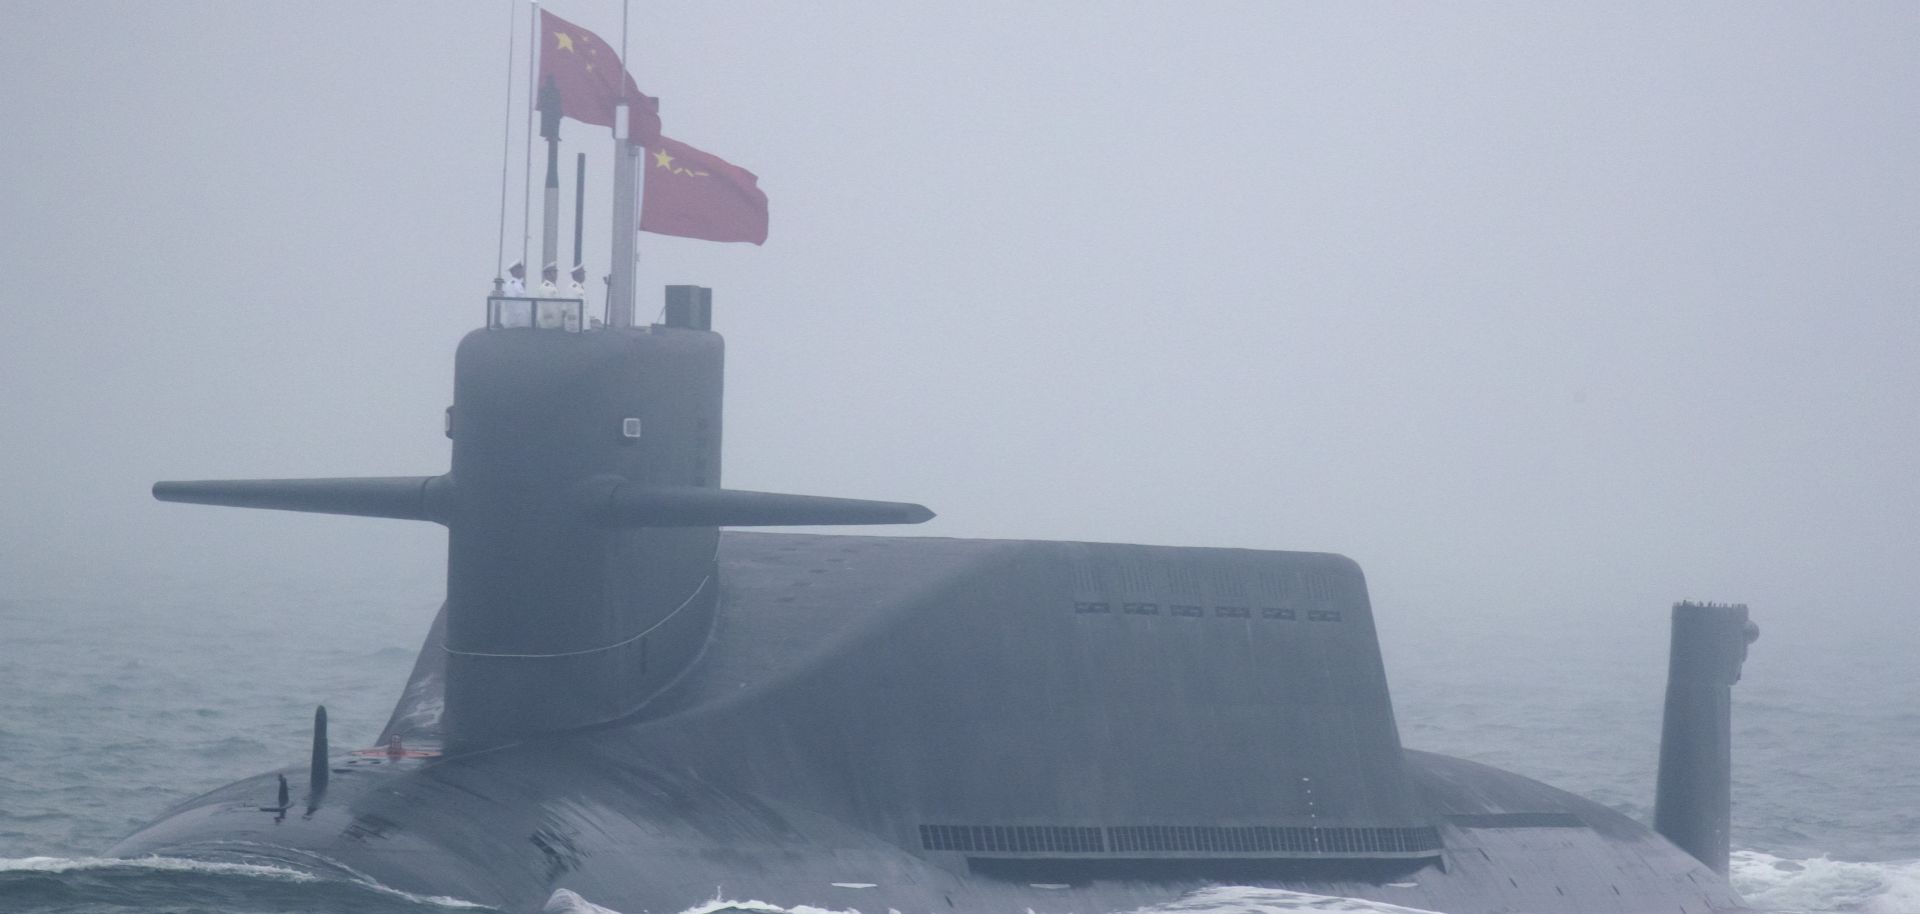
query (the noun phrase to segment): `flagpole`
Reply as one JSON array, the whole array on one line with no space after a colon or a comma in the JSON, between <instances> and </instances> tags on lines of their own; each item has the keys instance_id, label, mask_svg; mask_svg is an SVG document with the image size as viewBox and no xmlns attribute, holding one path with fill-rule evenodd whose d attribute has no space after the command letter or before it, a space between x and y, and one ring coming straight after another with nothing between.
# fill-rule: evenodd
<instances>
[{"instance_id":1,"label":"flagpole","mask_svg":"<svg viewBox=\"0 0 1920 914\"><path fill-rule=\"evenodd\" d=\"M530 0L529 74L524 156L525 168L523 179L523 241L521 263L528 264L532 233L531 212L531 187L534 104L536 95L541 47L541 37L539 23L539 0Z\"/></svg>"},{"instance_id":2,"label":"flagpole","mask_svg":"<svg viewBox=\"0 0 1920 914\"><path fill-rule=\"evenodd\" d=\"M550 76L539 92L541 127L541 135L545 139L547 150L547 163L544 188L542 267L543 271L550 265L556 269L554 280L557 286L559 192L557 155L560 122L562 115L560 94Z\"/></svg>"},{"instance_id":3,"label":"flagpole","mask_svg":"<svg viewBox=\"0 0 1920 914\"><path fill-rule=\"evenodd\" d=\"M634 218L633 247L633 269L636 279L641 256L638 241L644 220L645 182L646 170L648 166L648 148L643 145L634 144L632 156L635 173L633 179L633 210Z\"/></svg>"},{"instance_id":4,"label":"flagpole","mask_svg":"<svg viewBox=\"0 0 1920 914\"><path fill-rule=\"evenodd\" d=\"M647 220L647 148L637 145L634 149L634 164L639 172L634 177L634 282L639 282L639 226ZM628 28L626 22L630 0L620 0L620 73L632 73L628 67L628 61L634 60L634 52L628 48ZM659 113L658 107L652 113ZM626 307L634 307L631 302Z\"/></svg>"},{"instance_id":5,"label":"flagpole","mask_svg":"<svg viewBox=\"0 0 1920 914\"><path fill-rule=\"evenodd\" d=\"M636 145L633 154L633 162L637 167L633 187L633 238L632 271L636 285L640 253L638 242L640 228L644 221L645 171L647 164L647 148L643 145ZM630 74L629 18L630 0L622 0L622 36L621 59L622 72ZM630 300L627 307L632 311L634 303Z\"/></svg>"},{"instance_id":6,"label":"flagpole","mask_svg":"<svg viewBox=\"0 0 1920 914\"><path fill-rule=\"evenodd\" d=\"M513 89L512 71L515 58L513 36L516 18L513 0L506 0L509 24L505 100L503 108L502 163L500 187L500 208L497 239L495 293L499 293L504 285L504 238L506 227L509 173L510 169L510 136Z\"/></svg>"}]
</instances>

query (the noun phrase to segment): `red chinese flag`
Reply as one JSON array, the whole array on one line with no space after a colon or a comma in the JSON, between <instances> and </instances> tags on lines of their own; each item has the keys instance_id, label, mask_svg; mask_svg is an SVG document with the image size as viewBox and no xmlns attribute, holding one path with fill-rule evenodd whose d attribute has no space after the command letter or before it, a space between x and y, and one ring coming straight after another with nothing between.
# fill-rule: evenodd
<instances>
[{"instance_id":1,"label":"red chinese flag","mask_svg":"<svg viewBox=\"0 0 1920 914\"><path fill-rule=\"evenodd\" d=\"M662 137L648 144L640 228L645 232L715 241L764 243L768 229L768 202L753 173L677 141Z\"/></svg>"},{"instance_id":2,"label":"red chinese flag","mask_svg":"<svg viewBox=\"0 0 1920 914\"><path fill-rule=\"evenodd\" d=\"M633 142L651 147L659 139L660 125L657 100L640 93L633 78L621 66L617 52L596 35L542 9L540 15L542 37L537 85L545 85L550 77L560 94L563 115L587 123L611 127L614 123L614 108L624 95L630 106L629 136Z\"/></svg>"}]
</instances>

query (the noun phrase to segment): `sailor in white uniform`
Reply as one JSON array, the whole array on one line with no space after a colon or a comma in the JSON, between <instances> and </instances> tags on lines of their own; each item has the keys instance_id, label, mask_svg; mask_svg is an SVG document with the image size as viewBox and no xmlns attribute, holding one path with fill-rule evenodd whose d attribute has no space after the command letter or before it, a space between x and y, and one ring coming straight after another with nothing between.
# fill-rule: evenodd
<instances>
[{"instance_id":1,"label":"sailor in white uniform","mask_svg":"<svg viewBox=\"0 0 1920 914\"><path fill-rule=\"evenodd\" d=\"M570 277L565 294L568 298L579 300L579 305L570 307L566 317L566 329L570 331L578 331L582 313L585 309L586 290L583 284L586 277L586 271L583 264L577 262L570 272Z\"/></svg>"},{"instance_id":2,"label":"sailor in white uniform","mask_svg":"<svg viewBox=\"0 0 1920 914\"><path fill-rule=\"evenodd\" d=\"M536 326L542 329L561 329L565 323L565 313L559 302L542 301L537 302ZM556 285L557 271L557 263L550 262L543 269L543 277L536 294L541 299L556 299L560 296Z\"/></svg>"},{"instance_id":3,"label":"sailor in white uniform","mask_svg":"<svg viewBox=\"0 0 1920 914\"><path fill-rule=\"evenodd\" d=\"M493 325L497 327L530 327L533 321L530 301L498 301L494 306L497 310L493 317ZM502 283L499 295L507 299L522 299L526 294L524 278L525 270L522 262L516 261L507 268L508 278Z\"/></svg>"}]
</instances>

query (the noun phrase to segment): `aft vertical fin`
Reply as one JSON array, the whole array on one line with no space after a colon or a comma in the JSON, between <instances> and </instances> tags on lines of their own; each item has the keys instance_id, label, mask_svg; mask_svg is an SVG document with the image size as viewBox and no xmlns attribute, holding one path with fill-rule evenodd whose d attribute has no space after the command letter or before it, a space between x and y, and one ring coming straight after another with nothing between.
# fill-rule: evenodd
<instances>
[{"instance_id":1,"label":"aft vertical fin","mask_svg":"<svg viewBox=\"0 0 1920 914\"><path fill-rule=\"evenodd\" d=\"M1683 602L1673 606L1670 662L1655 800L1655 830L1719 874L1729 871L1731 794L1731 686L1739 680L1749 644L1759 637L1745 605Z\"/></svg>"},{"instance_id":2,"label":"aft vertical fin","mask_svg":"<svg viewBox=\"0 0 1920 914\"><path fill-rule=\"evenodd\" d=\"M309 777L309 794L307 802L307 813L316 811L328 786L329 770L329 752L326 708L322 705L316 708L314 719Z\"/></svg>"}]
</instances>

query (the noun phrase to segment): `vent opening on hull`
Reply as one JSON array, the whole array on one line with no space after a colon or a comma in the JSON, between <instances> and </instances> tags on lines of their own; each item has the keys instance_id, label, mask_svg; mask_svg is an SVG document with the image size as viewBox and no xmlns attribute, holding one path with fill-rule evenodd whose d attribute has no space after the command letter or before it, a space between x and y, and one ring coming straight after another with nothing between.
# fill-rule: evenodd
<instances>
[{"instance_id":1,"label":"vent opening on hull","mask_svg":"<svg viewBox=\"0 0 1920 914\"><path fill-rule=\"evenodd\" d=\"M975 826L921 825L920 831L923 848L928 850L972 852L1055 853L1098 854L1108 852L1102 828L1096 827L1066 826Z\"/></svg>"},{"instance_id":2,"label":"vent opening on hull","mask_svg":"<svg viewBox=\"0 0 1920 914\"><path fill-rule=\"evenodd\" d=\"M1429 827L1193 826L920 825L923 850L999 855L1212 855L1280 857L1385 858L1432 856L1443 848L1437 830Z\"/></svg>"},{"instance_id":3,"label":"vent opening on hull","mask_svg":"<svg viewBox=\"0 0 1920 914\"><path fill-rule=\"evenodd\" d=\"M1586 822L1576 814L1564 812L1515 812L1509 813L1465 814L1447 815L1446 820L1449 824L1462 828L1486 829L1545 828L1581 828L1588 827Z\"/></svg>"},{"instance_id":4,"label":"vent opening on hull","mask_svg":"<svg viewBox=\"0 0 1920 914\"><path fill-rule=\"evenodd\" d=\"M1027 885L1044 884L1080 887L1096 881L1192 882L1237 883L1336 881L1379 885L1406 880L1424 868L1438 864L1438 857L1390 859L1204 858L1054 857L1004 858L968 856L966 860L970 875Z\"/></svg>"}]
</instances>

